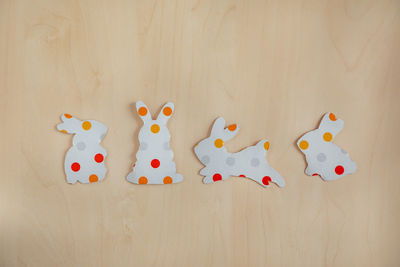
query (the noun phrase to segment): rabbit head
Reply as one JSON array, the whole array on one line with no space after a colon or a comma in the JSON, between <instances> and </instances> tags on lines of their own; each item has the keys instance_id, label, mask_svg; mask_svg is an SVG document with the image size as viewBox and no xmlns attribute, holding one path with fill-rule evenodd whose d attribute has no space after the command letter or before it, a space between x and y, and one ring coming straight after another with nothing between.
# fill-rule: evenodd
<instances>
[{"instance_id":1,"label":"rabbit head","mask_svg":"<svg viewBox=\"0 0 400 267\"><path fill-rule=\"evenodd\" d=\"M209 137L203 140L195 146L194 150L196 155L202 163L206 165L202 159L207 155L211 155L218 151L222 151L226 152L226 148L224 147L224 143L234 137L238 133L239 129L238 124L233 124L225 128L225 121L222 117L218 117L215 121L212 127L211 133Z\"/></svg>"},{"instance_id":2,"label":"rabbit head","mask_svg":"<svg viewBox=\"0 0 400 267\"><path fill-rule=\"evenodd\" d=\"M148 107L141 101L136 102L136 107L138 115L143 120L144 124L139 132L139 140L153 139L157 139L158 141L167 142L170 140L170 134L167 125L168 120L171 118L174 110L174 104L170 102L164 105L162 109L157 118L157 119L153 120L150 113Z\"/></svg>"},{"instance_id":3,"label":"rabbit head","mask_svg":"<svg viewBox=\"0 0 400 267\"><path fill-rule=\"evenodd\" d=\"M89 139L87 138L98 140L98 142L101 142L107 132L107 128L105 125L94 120L90 120L82 121L74 117L69 114L64 114L60 117L63 122L57 125L57 129L62 132L71 134L75 134L74 141L76 137L77 138L82 138Z\"/></svg>"}]
</instances>

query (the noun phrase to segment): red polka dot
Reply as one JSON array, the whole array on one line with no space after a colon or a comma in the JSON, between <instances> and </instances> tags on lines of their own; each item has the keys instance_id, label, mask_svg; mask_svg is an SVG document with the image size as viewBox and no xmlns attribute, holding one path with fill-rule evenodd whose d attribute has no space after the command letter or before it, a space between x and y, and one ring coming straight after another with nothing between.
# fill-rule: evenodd
<instances>
[{"instance_id":1,"label":"red polka dot","mask_svg":"<svg viewBox=\"0 0 400 267\"><path fill-rule=\"evenodd\" d=\"M240 177L244 177L245 179L246 176L242 174L238 176Z\"/></svg>"},{"instance_id":2,"label":"red polka dot","mask_svg":"<svg viewBox=\"0 0 400 267\"><path fill-rule=\"evenodd\" d=\"M335 171L337 175L342 175L344 172L344 170L343 166L339 165L335 168Z\"/></svg>"},{"instance_id":3,"label":"red polka dot","mask_svg":"<svg viewBox=\"0 0 400 267\"><path fill-rule=\"evenodd\" d=\"M318 176L320 174L315 173L313 174L311 175L313 176Z\"/></svg>"},{"instance_id":4,"label":"red polka dot","mask_svg":"<svg viewBox=\"0 0 400 267\"><path fill-rule=\"evenodd\" d=\"M101 154L99 153L95 155L94 160L98 163L99 163L103 162L104 158L105 157Z\"/></svg>"},{"instance_id":5,"label":"red polka dot","mask_svg":"<svg viewBox=\"0 0 400 267\"><path fill-rule=\"evenodd\" d=\"M157 159L153 159L151 162L151 166L154 168L158 168L160 165L160 161Z\"/></svg>"},{"instance_id":6,"label":"red polka dot","mask_svg":"<svg viewBox=\"0 0 400 267\"><path fill-rule=\"evenodd\" d=\"M74 162L71 166L72 171L76 172L80 170L80 164L76 162Z\"/></svg>"},{"instance_id":7,"label":"red polka dot","mask_svg":"<svg viewBox=\"0 0 400 267\"><path fill-rule=\"evenodd\" d=\"M213 175L213 181L215 182L221 180L222 180L222 176L218 173L217 173Z\"/></svg>"},{"instance_id":8,"label":"red polka dot","mask_svg":"<svg viewBox=\"0 0 400 267\"><path fill-rule=\"evenodd\" d=\"M262 182L264 185L269 185L269 183L271 180L272 179L268 176L264 176L266 177L263 177Z\"/></svg>"},{"instance_id":9,"label":"red polka dot","mask_svg":"<svg viewBox=\"0 0 400 267\"><path fill-rule=\"evenodd\" d=\"M133 168L134 168L136 164L133 164Z\"/></svg>"}]
</instances>

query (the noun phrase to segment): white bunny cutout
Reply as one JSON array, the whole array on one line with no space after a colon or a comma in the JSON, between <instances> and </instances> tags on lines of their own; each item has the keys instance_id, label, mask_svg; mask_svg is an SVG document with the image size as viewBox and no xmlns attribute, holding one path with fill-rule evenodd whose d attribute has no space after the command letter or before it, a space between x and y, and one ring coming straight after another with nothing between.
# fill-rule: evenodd
<instances>
[{"instance_id":1,"label":"white bunny cutout","mask_svg":"<svg viewBox=\"0 0 400 267\"><path fill-rule=\"evenodd\" d=\"M139 101L136 104L137 113L142 120L143 120L144 124L140 130L138 137L140 145L136 157L136 162L133 166L133 170L128 174L127 179L130 182L137 184L168 184L181 182L183 179L182 175L176 173L176 165L174 161L174 154L169 145L171 136L166 124L172 115L174 110L174 105L170 102L164 105L156 120L152 119L148 108L143 102Z\"/></svg>"},{"instance_id":2,"label":"white bunny cutout","mask_svg":"<svg viewBox=\"0 0 400 267\"><path fill-rule=\"evenodd\" d=\"M64 166L67 182L73 184L78 181L82 183L91 183L103 180L107 170L105 166L104 161L107 155L106 151L100 144L107 131L107 127L104 125L94 120L90 120L82 121L68 114L63 114L61 118L63 122L57 125L58 130L65 133L74 134L72 147L68 150L66 154Z\"/></svg>"},{"instance_id":3,"label":"white bunny cutout","mask_svg":"<svg viewBox=\"0 0 400 267\"><path fill-rule=\"evenodd\" d=\"M336 118L335 114L331 113L326 113L322 119L318 129L309 132L305 134L298 140L297 145L305 156L308 164L305 173L310 176L314 176L319 175L326 181L334 180L343 177L348 174L352 174L356 171L357 167L356 163L351 159L348 153L336 145L332 143L334 137L343 129L344 121Z\"/></svg>"},{"instance_id":4,"label":"white bunny cutout","mask_svg":"<svg viewBox=\"0 0 400 267\"><path fill-rule=\"evenodd\" d=\"M285 182L281 175L269 165L266 159L266 154L271 144L266 140L259 141L256 145L248 147L236 153L229 153L225 148L224 143L234 137L239 132L239 127L235 124L229 126L225 129L225 121L221 116L215 120L209 137L203 140L195 146L194 150L197 157L205 166L199 173L204 176L203 182L207 184L221 180L224 180L231 176L247 177L257 182L264 187L269 187L271 181L281 187L285 186Z\"/></svg>"}]
</instances>

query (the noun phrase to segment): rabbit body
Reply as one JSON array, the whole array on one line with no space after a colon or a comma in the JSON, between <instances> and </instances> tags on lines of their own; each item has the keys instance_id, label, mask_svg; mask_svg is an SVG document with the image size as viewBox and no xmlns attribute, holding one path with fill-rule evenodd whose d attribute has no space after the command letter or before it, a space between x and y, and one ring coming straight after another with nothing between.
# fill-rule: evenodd
<instances>
[{"instance_id":1,"label":"rabbit body","mask_svg":"<svg viewBox=\"0 0 400 267\"><path fill-rule=\"evenodd\" d=\"M90 120L82 121L75 118L68 114L64 114L61 118L64 122L56 126L59 130L65 133L75 134L73 141L73 146L67 151L64 164L64 168L68 183L74 184L78 181L82 183L91 183L103 180L107 171L104 161L107 155L106 151L100 144L107 131L107 127L104 125L94 120Z\"/></svg>"},{"instance_id":2,"label":"rabbit body","mask_svg":"<svg viewBox=\"0 0 400 267\"><path fill-rule=\"evenodd\" d=\"M156 120L153 120L150 115L147 106L142 102L140 101L136 103L137 112L142 119L144 124L140 130L138 138L140 143L138 151L136 155L137 160L132 171L128 174L127 179L130 182L138 184L168 184L181 182L183 179L182 175L176 173L176 166L174 160L174 154L169 144L171 136L166 125L167 122L172 115L174 107L173 103L167 103L163 108Z\"/></svg>"},{"instance_id":3,"label":"rabbit body","mask_svg":"<svg viewBox=\"0 0 400 267\"><path fill-rule=\"evenodd\" d=\"M280 186L284 186L285 182L281 175L269 165L266 159L266 153L269 148L269 142L266 140L262 140L253 146L250 146L236 153L229 153L224 146L224 142L232 138L237 133L239 129L236 124L228 127L224 130L225 124L224 119L220 117L215 122L212 129L210 137L203 140L194 148L196 155L205 166L200 172L201 175L205 176L203 180L206 184L226 179L231 176L247 177L257 182L266 188L273 182Z\"/></svg>"},{"instance_id":4,"label":"rabbit body","mask_svg":"<svg viewBox=\"0 0 400 267\"><path fill-rule=\"evenodd\" d=\"M350 157L348 153L333 143L332 144L333 139L342 129L344 125L343 120L339 119L332 113L326 113L321 121L318 129L309 132L304 135L298 140L297 145L301 151L305 154L306 160L308 165L305 171L307 175L311 176L320 175L325 181L335 180L345 176L345 175L354 173L357 169L357 165Z\"/></svg>"}]
</instances>

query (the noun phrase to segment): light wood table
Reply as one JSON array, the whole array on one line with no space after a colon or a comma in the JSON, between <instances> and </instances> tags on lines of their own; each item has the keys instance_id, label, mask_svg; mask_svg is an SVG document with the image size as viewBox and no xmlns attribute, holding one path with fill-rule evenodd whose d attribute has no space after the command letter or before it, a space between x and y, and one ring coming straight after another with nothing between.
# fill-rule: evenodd
<instances>
[{"instance_id":1,"label":"light wood table","mask_svg":"<svg viewBox=\"0 0 400 267\"><path fill-rule=\"evenodd\" d=\"M68 1L13 1L1 0L0 5L0 262L1 266L361 266L400 266L400 145L399 140L400 124L400 0L367 1L224 1L220 0L192 1ZM194 144L208 135L211 124L217 116L223 116L228 123L239 123L241 130L237 137L226 144L230 151L237 151L266 137L272 143L267 158L285 179L288 186L264 188L249 179L235 178L205 186L198 172L203 167L193 153ZM169 123L178 171L185 176L184 183L162 186L137 186L126 181L138 147L137 135L141 122L133 110L137 100L145 101L154 116L167 100L175 103L175 114ZM55 127L62 113L70 113L82 119L96 119L110 128L102 144L108 150L106 179L101 183L68 185L63 168L65 152L71 146L72 136L59 133ZM306 163L295 142L304 133L315 128L324 112L333 112L345 121L345 128L335 139L335 143L349 152L358 165L358 173L330 183L304 174Z\"/></svg>"}]
</instances>

